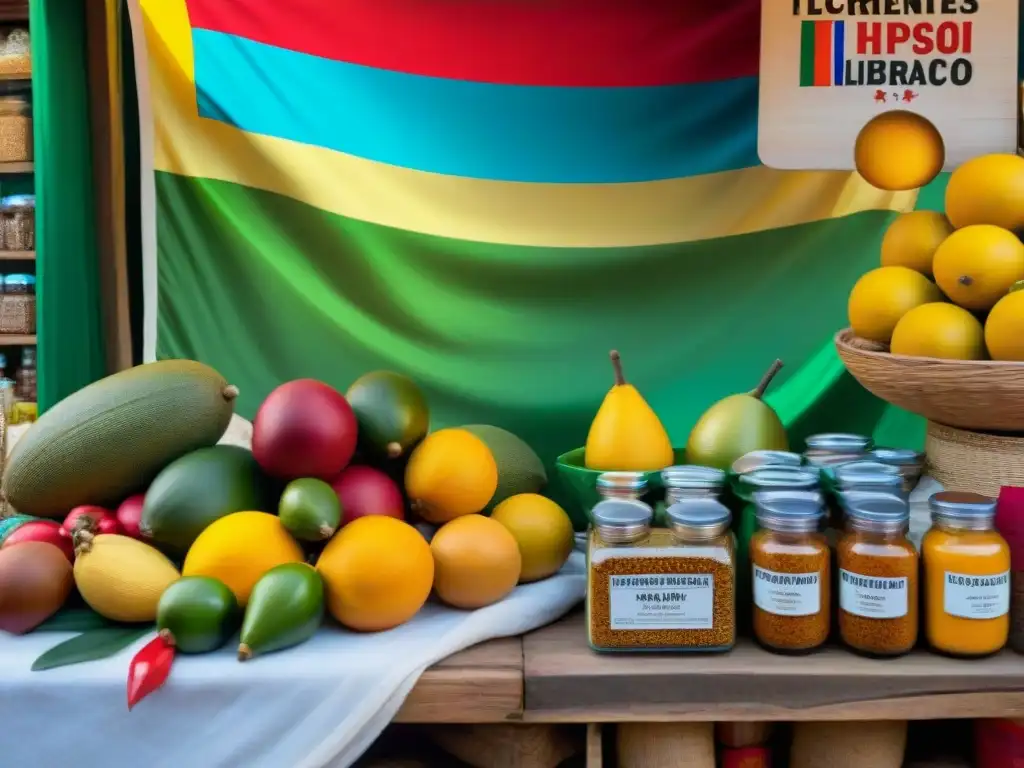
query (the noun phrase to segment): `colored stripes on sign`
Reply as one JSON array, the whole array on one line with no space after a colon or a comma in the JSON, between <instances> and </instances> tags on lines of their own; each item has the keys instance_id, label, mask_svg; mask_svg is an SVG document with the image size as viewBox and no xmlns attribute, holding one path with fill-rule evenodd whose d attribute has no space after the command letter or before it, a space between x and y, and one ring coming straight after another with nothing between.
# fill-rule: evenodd
<instances>
[{"instance_id":1,"label":"colored stripes on sign","mask_svg":"<svg viewBox=\"0 0 1024 768\"><path fill-rule=\"evenodd\" d=\"M192 27L235 35L282 48L340 61L415 74L474 81L522 85L611 87L668 85L755 76L758 66L761 0L731 0L727 3L686 0L481 0L290 0L281 3L264 0L186 0Z\"/></svg>"},{"instance_id":2,"label":"colored stripes on sign","mask_svg":"<svg viewBox=\"0 0 1024 768\"><path fill-rule=\"evenodd\" d=\"M494 84L415 75L342 62L276 47L228 34L199 29L192 32L199 116L218 120L250 133L275 137L415 170L474 178L522 182L621 183L687 177L760 165L756 150L757 78L751 77L694 84L639 87L555 87Z\"/></svg>"},{"instance_id":3,"label":"colored stripes on sign","mask_svg":"<svg viewBox=\"0 0 1024 768\"><path fill-rule=\"evenodd\" d=\"M806 20L802 22L801 33L800 68L800 86L805 87L819 87L840 86L844 84L845 55L845 21L812 21Z\"/></svg>"}]
</instances>

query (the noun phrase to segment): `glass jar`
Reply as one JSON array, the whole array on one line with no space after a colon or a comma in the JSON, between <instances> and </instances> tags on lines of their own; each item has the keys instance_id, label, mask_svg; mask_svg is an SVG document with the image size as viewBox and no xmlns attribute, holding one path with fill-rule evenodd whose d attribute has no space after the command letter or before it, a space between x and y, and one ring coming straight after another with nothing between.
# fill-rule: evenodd
<instances>
[{"instance_id":1,"label":"glass jar","mask_svg":"<svg viewBox=\"0 0 1024 768\"><path fill-rule=\"evenodd\" d=\"M758 450L747 453L732 463L731 469L734 476L740 475L760 469L772 467L799 467L804 461L799 454L785 451L765 450Z\"/></svg>"},{"instance_id":2,"label":"glass jar","mask_svg":"<svg viewBox=\"0 0 1024 768\"><path fill-rule=\"evenodd\" d=\"M647 493L648 485L646 473L627 471L614 471L601 473L596 480L596 490L603 499L630 499L639 500Z\"/></svg>"},{"instance_id":3,"label":"glass jar","mask_svg":"<svg viewBox=\"0 0 1024 768\"><path fill-rule=\"evenodd\" d=\"M37 382L36 347L29 346L23 348L20 364L16 373L15 384L15 396L20 401L33 403L37 402Z\"/></svg>"},{"instance_id":4,"label":"glass jar","mask_svg":"<svg viewBox=\"0 0 1024 768\"><path fill-rule=\"evenodd\" d=\"M670 529L651 530L653 510L642 502L631 500L608 500L595 505L588 547L587 619L589 644L597 651L726 651L735 643L735 556L728 508L711 498L679 501L669 509Z\"/></svg>"},{"instance_id":5,"label":"glass jar","mask_svg":"<svg viewBox=\"0 0 1024 768\"><path fill-rule=\"evenodd\" d=\"M726 473L720 469L695 465L682 465L667 468L661 472L662 482L665 488L666 502L669 506L684 499L707 498L717 499L721 496L726 480Z\"/></svg>"},{"instance_id":6,"label":"glass jar","mask_svg":"<svg viewBox=\"0 0 1024 768\"><path fill-rule=\"evenodd\" d=\"M846 529L839 541L836 553L839 571L838 601L840 634L844 643L856 651L873 656L897 656L909 652L916 645L919 624L918 601L919 560L917 551L907 536L909 524L909 506L901 498L884 493L852 492L847 499Z\"/></svg>"},{"instance_id":7,"label":"glass jar","mask_svg":"<svg viewBox=\"0 0 1024 768\"><path fill-rule=\"evenodd\" d=\"M4 249L15 251L30 251L35 249L35 195L12 195L0 198L0 221L2 221L2 240Z\"/></svg>"},{"instance_id":8,"label":"glass jar","mask_svg":"<svg viewBox=\"0 0 1024 768\"><path fill-rule=\"evenodd\" d=\"M27 274L9 274L4 277L4 294L9 295L34 295L35 291L35 277Z\"/></svg>"},{"instance_id":9,"label":"glass jar","mask_svg":"<svg viewBox=\"0 0 1024 768\"><path fill-rule=\"evenodd\" d=\"M910 449L876 448L870 452L871 458L882 463L897 467L904 481L904 493L909 496L919 481L923 473L925 462L925 454Z\"/></svg>"},{"instance_id":10,"label":"glass jar","mask_svg":"<svg viewBox=\"0 0 1024 768\"><path fill-rule=\"evenodd\" d=\"M819 530L823 514L821 496L816 492L776 492L756 493L758 531L750 541L750 556L753 573L753 629L756 640L769 650L787 653L810 652L824 644L830 631L830 549L824 535Z\"/></svg>"},{"instance_id":11,"label":"glass jar","mask_svg":"<svg viewBox=\"0 0 1024 768\"><path fill-rule=\"evenodd\" d=\"M872 441L870 437L860 435L844 433L824 433L811 436L806 439L806 449L803 456L806 463L819 468L833 466L861 459L872 446Z\"/></svg>"},{"instance_id":12,"label":"glass jar","mask_svg":"<svg viewBox=\"0 0 1024 768\"><path fill-rule=\"evenodd\" d=\"M1008 544L995 529L996 500L978 494L945 491L934 494L929 500L933 524L922 540L925 581L926 633L929 646L938 651L959 656L983 656L997 652L1006 645L1009 631L1010 555Z\"/></svg>"}]
</instances>

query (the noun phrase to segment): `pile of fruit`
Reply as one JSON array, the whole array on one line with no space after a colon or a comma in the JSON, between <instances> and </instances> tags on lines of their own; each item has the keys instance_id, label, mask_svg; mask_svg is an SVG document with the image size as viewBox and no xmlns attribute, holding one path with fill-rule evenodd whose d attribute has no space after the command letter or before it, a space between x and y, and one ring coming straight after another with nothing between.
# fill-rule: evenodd
<instances>
[{"instance_id":1,"label":"pile of fruit","mask_svg":"<svg viewBox=\"0 0 1024 768\"><path fill-rule=\"evenodd\" d=\"M947 359L1024 361L1024 274L1024 244L1019 237L1024 231L1024 158L1014 155L986 155L966 162L951 174L946 193L945 212L915 211L898 216L885 234L881 250L881 267L861 276L850 294L848 306L850 325L858 337L889 345L892 354Z\"/></svg>"},{"instance_id":2,"label":"pile of fruit","mask_svg":"<svg viewBox=\"0 0 1024 768\"><path fill-rule=\"evenodd\" d=\"M393 372L373 372L356 380L344 395L322 382L306 379L286 383L269 394L253 419L252 449L217 444L229 424L238 392L214 370L197 362L176 360L138 366L86 387L49 410L16 444L4 470L3 492L18 514L0 522L0 630L18 634L34 630L76 596L108 622L157 627L159 636L134 659L129 681L129 705L162 684L176 652L201 653L220 648L240 631L238 658L242 660L302 643L316 633L326 612L348 630L365 632L389 630L413 618L433 593L442 602L458 609L476 609L502 600L517 584L545 578L559 571L574 545L570 519L557 504L539 494L548 480L542 462L522 440L502 429L481 424L430 432L427 401L413 380Z\"/></svg>"}]
</instances>

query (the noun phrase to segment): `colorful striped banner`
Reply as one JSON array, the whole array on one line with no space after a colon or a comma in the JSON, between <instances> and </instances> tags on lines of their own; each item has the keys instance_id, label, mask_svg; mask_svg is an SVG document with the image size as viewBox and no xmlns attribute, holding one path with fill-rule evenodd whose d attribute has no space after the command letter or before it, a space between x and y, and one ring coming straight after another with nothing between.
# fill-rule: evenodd
<instances>
[{"instance_id":1,"label":"colorful striped banner","mask_svg":"<svg viewBox=\"0 0 1024 768\"><path fill-rule=\"evenodd\" d=\"M840 86L844 84L845 68L845 21L839 20L818 21L804 20L801 27L800 72L800 86L805 87L821 87Z\"/></svg>"}]
</instances>

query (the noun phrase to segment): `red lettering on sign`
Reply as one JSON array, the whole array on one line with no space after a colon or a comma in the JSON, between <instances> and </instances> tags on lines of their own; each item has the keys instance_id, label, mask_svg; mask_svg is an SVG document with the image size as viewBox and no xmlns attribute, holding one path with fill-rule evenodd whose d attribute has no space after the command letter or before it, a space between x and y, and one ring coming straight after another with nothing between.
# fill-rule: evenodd
<instances>
[{"instance_id":1,"label":"red lettering on sign","mask_svg":"<svg viewBox=\"0 0 1024 768\"><path fill-rule=\"evenodd\" d=\"M936 44L940 53L947 55L957 52L960 47L960 30L958 25L953 22L944 22L938 26L936 33Z\"/></svg>"},{"instance_id":2,"label":"red lettering on sign","mask_svg":"<svg viewBox=\"0 0 1024 768\"><path fill-rule=\"evenodd\" d=\"M877 55L881 54L882 47L881 43L882 39L882 24L879 22L857 22L857 51L858 55Z\"/></svg>"},{"instance_id":3,"label":"red lettering on sign","mask_svg":"<svg viewBox=\"0 0 1024 768\"><path fill-rule=\"evenodd\" d=\"M914 25L913 35L915 42L912 49L915 54L919 56L923 56L931 54L934 48L933 31L933 25L927 21Z\"/></svg>"},{"instance_id":4,"label":"red lettering on sign","mask_svg":"<svg viewBox=\"0 0 1024 768\"><path fill-rule=\"evenodd\" d=\"M887 45L887 53L891 55L895 54L898 46L910 40L911 34L911 30L910 25L902 22L897 22L888 24Z\"/></svg>"}]
</instances>

